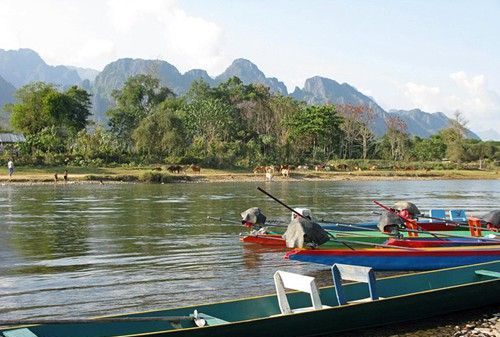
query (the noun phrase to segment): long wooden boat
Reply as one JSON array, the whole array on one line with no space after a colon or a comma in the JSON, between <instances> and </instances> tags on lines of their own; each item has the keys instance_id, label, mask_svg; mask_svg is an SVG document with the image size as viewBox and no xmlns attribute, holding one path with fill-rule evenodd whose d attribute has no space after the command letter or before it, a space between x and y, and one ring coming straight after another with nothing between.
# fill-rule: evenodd
<instances>
[{"instance_id":1,"label":"long wooden boat","mask_svg":"<svg viewBox=\"0 0 500 337\"><path fill-rule=\"evenodd\" d=\"M417 248L440 247L474 246L500 246L500 239L477 238L469 237L471 238L447 237L446 238L442 237L438 238L434 237L426 238L411 238L399 239L391 238L387 240L384 244L390 246L406 247Z\"/></svg>"},{"instance_id":2,"label":"long wooden boat","mask_svg":"<svg viewBox=\"0 0 500 337\"><path fill-rule=\"evenodd\" d=\"M388 248L370 248L353 250L345 249L295 249L286 253L285 258L292 260L328 265L337 263L358 265L370 267L379 271L403 271L426 270L445 268L477 263L492 261L500 259L500 246L497 245L493 246L441 247L426 248L407 250Z\"/></svg>"},{"instance_id":3,"label":"long wooden boat","mask_svg":"<svg viewBox=\"0 0 500 337\"><path fill-rule=\"evenodd\" d=\"M329 335L339 332L422 319L457 311L500 304L500 261L379 279L375 283L379 299L364 301L358 301L368 296L369 292L365 283L356 282L342 286L347 303L340 306L335 287L319 288L319 298L324 306L320 309L287 314L281 313L277 295L270 295L209 304L137 313L119 316L110 316L72 323L57 322L4 329L0 329L0 336L7 337L156 337L162 336L217 337L249 337L253 336L298 337ZM291 308L311 306L311 295L300 292L286 294ZM199 318L203 317L207 325L199 327L194 323L193 314L196 310Z\"/></svg>"},{"instance_id":4,"label":"long wooden boat","mask_svg":"<svg viewBox=\"0 0 500 337\"><path fill-rule=\"evenodd\" d=\"M340 241L344 240L349 241L354 241L377 244L385 244L406 247L441 247L450 246L473 245L489 245L500 244L500 239L495 239L499 241L490 240L480 237L467 237L467 233L462 231L453 231L424 233L419 233L417 237L408 237L407 233L400 233L405 236L403 240L394 239L384 233L378 232L356 231L351 231L347 232L336 232L331 234ZM286 243L280 234L250 234L239 237L241 242L286 248ZM338 247L343 244L332 240L322 245L322 249L329 247ZM437 239L433 234L439 237Z\"/></svg>"},{"instance_id":5,"label":"long wooden boat","mask_svg":"<svg viewBox=\"0 0 500 337\"><path fill-rule=\"evenodd\" d=\"M433 222L426 220L422 219L417 221L417 225L423 230L428 231L465 231L468 229L461 227L455 226L452 224L445 222ZM337 223L320 223L321 227L322 227L326 230L347 231L359 231L359 228L350 227L345 224L341 223ZM363 228L368 231L374 230L378 230L378 222L368 222L366 223L352 224L356 227Z\"/></svg>"}]
</instances>

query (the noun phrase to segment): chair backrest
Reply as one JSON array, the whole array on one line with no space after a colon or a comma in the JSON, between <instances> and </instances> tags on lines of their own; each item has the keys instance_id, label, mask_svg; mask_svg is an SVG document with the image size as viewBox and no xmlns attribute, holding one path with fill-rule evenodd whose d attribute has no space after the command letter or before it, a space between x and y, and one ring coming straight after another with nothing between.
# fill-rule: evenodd
<instances>
[{"instance_id":1,"label":"chair backrest","mask_svg":"<svg viewBox=\"0 0 500 337\"><path fill-rule=\"evenodd\" d=\"M283 271L277 271L274 275L275 286L280 309L282 314L289 314L295 312L290 308L285 289L300 291L310 294L312 305L311 310L316 309L321 309L322 306L318 290L316 286L314 277L307 276Z\"/></svg>"},{"instance_id":2,"label":"chair backrest","mask_svg":"<svg viewBox=\"0 0 500 337\"><path fill-rule=\"evenodd\" d=\"M372 268L362 266L339 264L334 264L331 268L332 271L333 281L337 298L339 305L343 305L349 303L346 299L342 285L342 279L347 280L367 283L368 285L370 296L368 299L372 300L376 300L379 298L376 289L375 281L376 282L374 271L373 272Z\"/></svg>"},{"instance_id":3,"label":"chair backrest","mask_svg":"<svg viewBox=\"0 0 500 337\"><path fill-rule=\"evenodd\" d=\"M438 222L441 220L436 220L439 219L445 219L446 217L446 213L444 209L430 209L429 214L429 216L433 218L437 218L437 219L430 219L431 222Z\"/></svg>"},{"instance_id":4,"label":"chair backrest","mask_svg":"<svg viewBox=\"0 0 500 337\"><path fill-rule=\"evenodd\" d=\"M449 212L450 220L455 221L459 221L464 222L462 221L467 221L465 210L461 209L451 209Z\"/></svg>"}]
</instances>

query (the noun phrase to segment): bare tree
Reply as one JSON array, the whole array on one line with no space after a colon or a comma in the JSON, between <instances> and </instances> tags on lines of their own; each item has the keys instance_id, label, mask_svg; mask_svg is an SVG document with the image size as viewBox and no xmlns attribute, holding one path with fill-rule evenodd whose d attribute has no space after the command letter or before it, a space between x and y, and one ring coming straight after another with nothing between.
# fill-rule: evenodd
<instances>
[{"instance_id":1,"label":"bare tree","mask_svg":"<svg viewBox=\"0 0 500 337\"><path fill-rule=\"evenodd\" d=\"M395 160L403 160L406 148L406 141L408 137L407 130L407 126L405 122L401 118L397 116L391 115L385 119L387 129L386 136L390 146L391 153L391 157Z\"/></svg>"},{"instance_id":2,"label":"bare tree","mask_svg":"<svg viewBox=\"0 0 500 337\"><path fill-rule=\"evenodd\" d=\"M341 155L344 159L353 157L353 153L356 147L361 147L363 160L367 158L368 150L370 141L375 137L371 129L374 118L374 112L370 107L363 105L357 105L343 104L337 106L340 115L342 116L343 120L341 127L343 133L343 137L341 143Z\"/></svg>"}]
</instances>

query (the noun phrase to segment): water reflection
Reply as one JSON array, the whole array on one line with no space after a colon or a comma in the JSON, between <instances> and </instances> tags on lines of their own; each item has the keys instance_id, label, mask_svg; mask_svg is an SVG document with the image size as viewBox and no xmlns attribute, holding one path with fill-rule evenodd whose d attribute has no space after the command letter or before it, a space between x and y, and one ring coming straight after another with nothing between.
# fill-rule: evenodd
<instances>
[{"instance_id":1,"label":"water reflection","mask_svg":"<svg viewBox=\"0 0 500 337\"><path fill-rule=\"evenodd\" d=\"M256 190L257 183L132 185L2 186L0 190L0 319L55 316L76 317L144 310L273 292L272 274L279 268L314 275L321 285L332 284L328 268L291 262L283 259L283 250L242 244L237 235L245 229L239 225L239 212L253 206L259 206L269 218L288 221L290 215L284 208ZM369 221L375 217L370 212L378 210L371 200L390 204L396 200L406 199L414 202L424 211L432 207L463 208L473 215L480 215L498 207L500 181L440 181L360 182L327 182L271 183L263 185L266 190L294 207L310 207L318 218L348 222ZM223 221L208 220L207 216L222 217Z\"/></svg>"}]
</instances>

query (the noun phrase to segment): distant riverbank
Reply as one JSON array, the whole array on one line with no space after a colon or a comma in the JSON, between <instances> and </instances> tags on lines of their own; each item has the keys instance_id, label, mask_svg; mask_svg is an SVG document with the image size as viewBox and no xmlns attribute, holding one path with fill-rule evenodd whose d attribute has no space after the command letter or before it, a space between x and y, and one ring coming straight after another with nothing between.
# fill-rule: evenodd
<instances>
[{"instance_id":1,"label":"distant riverbank","mask_svg":"<svg viewBox=\"0 0 500 337\"><path fill-rule=\"evenodd\" d=\"M199 172L193 172L189 169L178 173L171 173L160 167L103 167L99 168L79 167L17 167L10 180L6 172L0 175L0 183L23 184L106 183L117 183L121 182L138 183L172 183L227 182L267 181L266 175L243 170L227 170L203 169ZM272 176L271 181L324 181L347 180L422 180L445 179L500 179L500 171L464 170L387 170L361 171L329 171L295 170L290 173L289 177L284 177L278 174ZM68 178L66 183L63 178L64 171L68 171Z\"/></svg>"}]
</instances>

